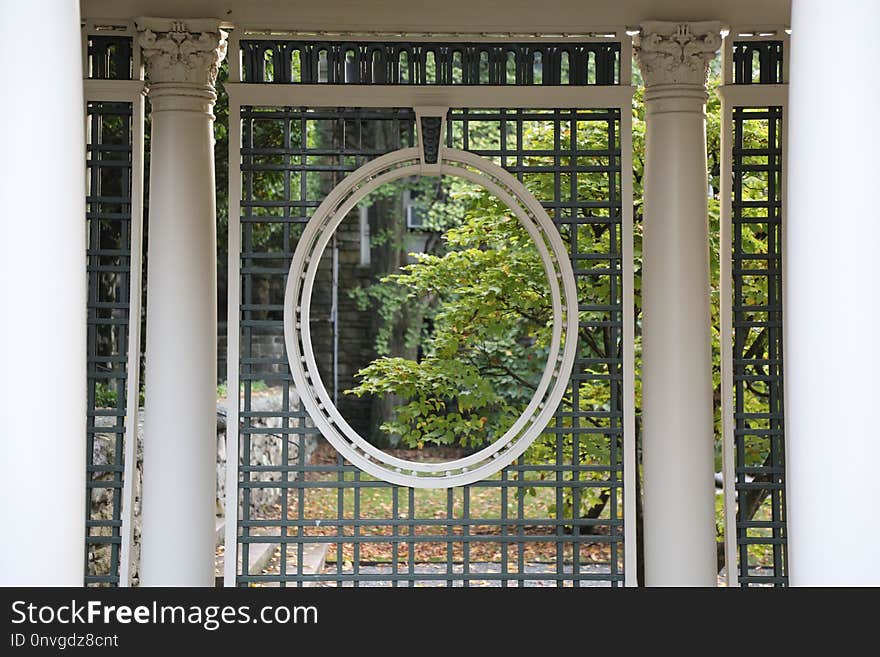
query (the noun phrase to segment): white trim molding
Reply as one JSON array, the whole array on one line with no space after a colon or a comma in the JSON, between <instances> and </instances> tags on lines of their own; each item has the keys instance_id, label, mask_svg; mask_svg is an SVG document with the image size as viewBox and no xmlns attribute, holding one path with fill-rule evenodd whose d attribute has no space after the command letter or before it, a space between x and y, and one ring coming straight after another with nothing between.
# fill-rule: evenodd
<instances>
[{"instance_id":1,"label":"white trim molding","mask_svg":"<svg viewBox=\"0 0 880 657\"><path fill-rule=\"evenodd\" d=\"M234 101L241 105L330 107L448 107L532 109L557 107L566 108L619 108L624 112L630 112L634 88L627 85L601 86L547 86L537 85L529 87L507 86L425 85L338 85L316 84L264 84L227 82L223 85L230 98L230 104Z\"/></svg>"},{"instance_id":2,"label":"white trim molding","mask_svg":"<svg viewBox=\"0 0 880 657\"><path fill-rule=\"evenodd\" d=\"M146 88L143 80L118 80L88 79L83 81L84 93L84 111L89 102L126 102L132 105L131 132L131 212L129 290L129 320L128 343L126 347L126 401L125 431L123 441L123 480L120 536L121 540L118 575L120 588L131 586L132 564L135 560L132 551L134 536L134 508L139 411L142 286L144 152L144 99Z\"/></svg>"}]
</instances>

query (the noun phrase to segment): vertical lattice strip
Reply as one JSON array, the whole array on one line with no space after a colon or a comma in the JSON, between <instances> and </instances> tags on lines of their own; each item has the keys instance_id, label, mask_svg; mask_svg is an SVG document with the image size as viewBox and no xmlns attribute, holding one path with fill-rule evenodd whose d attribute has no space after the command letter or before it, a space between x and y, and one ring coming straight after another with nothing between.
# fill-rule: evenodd
<instances>
[{"instance_id":1,"label":"vertical lattice strip","mask_svg":"<svg viewBox=\"0 0 880 657\"><path fill-rule=\"evenodd\" d=\"M787 30L781 28L732 28L723 48L724 85L718 90L722 100L720 262L720 304L722 420L725 497L725 557L728 585L761 585L784 586L787 582L783 368L782 250L784 229L785 108L787 103Z\"/></svg>"},{"instance_id":2,"label":"vertical lattice strip","mask_svg":"<svg viewBox=\"0 0 880 657\"><path fill-rule=\"evenodd\" d=\"M87 322L88 394L85 583L91 585L118 585L122 541L123 447L126 429L126 417L130 305L132 200L132 102L89 102L87 106L87 137L86 160L88 187L86 200L88 297L87 304Z\"/></svg>"},{"instance_id":3,"label":"vertical lattice strip","mask_svg":"<svg viewBox=\"0 0 880 657\"><path fill-rule=\"evenodd\" d=\"M786 581L786 541L783 388L782 299L782 212L783 112L781 106L733 107L732 112L733 140L732 165L733 173L732 234L734 439L735 453L735 487L737 495L736 535L739 567L739 581L742 585L763 584L784 585Z\"/></svg>"}]
</instances>

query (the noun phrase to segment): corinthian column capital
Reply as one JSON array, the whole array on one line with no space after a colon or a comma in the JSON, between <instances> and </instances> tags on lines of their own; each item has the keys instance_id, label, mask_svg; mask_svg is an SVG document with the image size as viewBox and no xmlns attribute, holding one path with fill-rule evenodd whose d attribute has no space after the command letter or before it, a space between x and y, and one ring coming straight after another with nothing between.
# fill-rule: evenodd
<instances>
[{"instance_id":1,"label":"corinthian column capital","mask_svg":"<svg viewBox=\"0 0 880 657\"><path fill-rule=\"evenodd\" d=\"M203 85L213 88L219 69L219 65L226 53L226 32L220 28L220 21L215 19L173 19L142 17L135 20L138 33L138 40L143 52L149 80L152 84L183 83L190 85Z\"/></svg>"},{"instance_id":2,"label":"corinthian column capital","mask_svg":"<svg viewBox=\"0 0 880 657\"><path fill-rule=\"evenodd\" d=\"M688 22L681 23L671 22L650 21L641 24L641 34L636 38L635 51L640 64L646 87L666 85L688 85L705 86L708 73L708 66L721 44L720 23L716 21Z\"/></svg>"}]
</instances>

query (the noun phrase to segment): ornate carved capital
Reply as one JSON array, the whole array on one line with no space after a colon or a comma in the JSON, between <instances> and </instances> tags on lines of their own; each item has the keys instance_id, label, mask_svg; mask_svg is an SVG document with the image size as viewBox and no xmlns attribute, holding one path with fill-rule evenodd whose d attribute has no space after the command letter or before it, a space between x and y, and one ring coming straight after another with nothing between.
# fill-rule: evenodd
<instances>
[{"instance_id":1,"label":"ornate carved capital","mask_svg":"<svg viewBox=\"0 0 880 657\"><path fill-rule=\"evenodd\" d=\"M679 85L683 84L705 86L708 73L708 65L721 45L720 23L715 21L680 23L652 21L641 24L641 34L636 40L635 49L647 87L672 84Z\"/></svg>"},{"instance_id":2,"label":"ornate carved capital","mask_svg":"<svg viewBox=\"0 0 880 657\"><path fill-rule=\"evenodd\" d=\"M226 32L220 29L220 21L213 19L189 19L177 20L158 18L140 18L136 20L139 43L142 49L150 83L183 83L214 86L220 63L227 53Z\"/></svg>"}]
</instances>

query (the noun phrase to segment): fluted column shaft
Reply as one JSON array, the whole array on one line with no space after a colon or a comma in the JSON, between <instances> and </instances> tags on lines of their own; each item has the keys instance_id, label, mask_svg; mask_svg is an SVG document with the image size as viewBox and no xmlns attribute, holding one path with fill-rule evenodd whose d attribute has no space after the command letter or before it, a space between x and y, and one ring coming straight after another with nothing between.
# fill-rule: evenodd
<instances>
[{"instance_id":1,"label":"fluted column shaft","mask_svg":"<svg viewBox=\"0 0 880 657\"><path fill-rule=\"evenodd\" d=\"M707 195L707 169L705 115L707 65L720 45L720 25L710 22L680 24L653 22L644 24L636 49L646 86L646 142L644 188L643 266L642 271L644 532L646 585L655 586L715 586L716 580L713 419Z\"/></svg>"},{"instance_id":2,"label":"fluted column shaft","mask_svg":"<svg viewBox=\"0 0 880 657\"><path fill-rule=\"evenodd\" d=\"M218 66L225 53L225 36L216 20L171 20L150 18L136 20L147 69L152 110L147 273L146 380L141 578L142 585L211 586L214 581L216 445L216 249L213 117L214 89Z\"/></svg>"}]
</instances>

